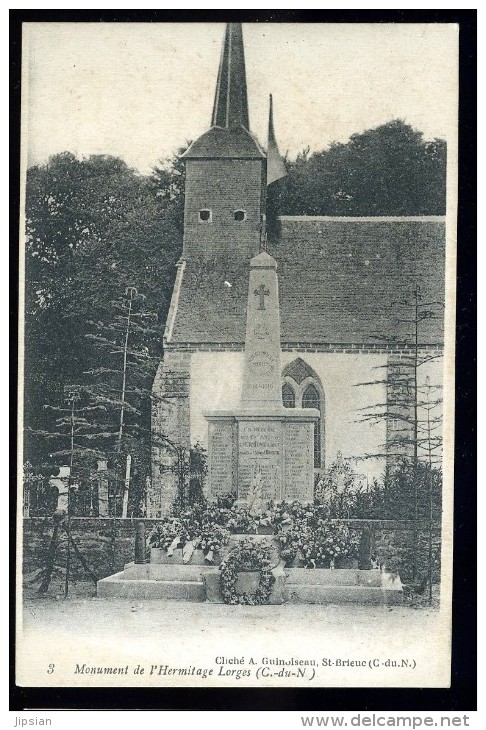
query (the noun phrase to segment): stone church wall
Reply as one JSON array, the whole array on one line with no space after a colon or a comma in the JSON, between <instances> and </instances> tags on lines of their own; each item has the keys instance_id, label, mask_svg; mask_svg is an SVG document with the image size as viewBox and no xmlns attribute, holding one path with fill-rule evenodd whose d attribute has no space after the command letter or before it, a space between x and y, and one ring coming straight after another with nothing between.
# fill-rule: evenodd
<instances>
[{"instance_id":1,"label":"stone church wall","mask_svg":"<svg viewBox=\"0 0 486 730\"><path fill-rule=\"evenodd\" d=\"M152 417L152 482L147 498L147 517L159 517L167 513L176 498L180 474L188 457L188 452L191 444L190 429L189 383L191 364L191 352L167 351L160 365L153 386L154 399Z\"/></svg>"}]
</instances>

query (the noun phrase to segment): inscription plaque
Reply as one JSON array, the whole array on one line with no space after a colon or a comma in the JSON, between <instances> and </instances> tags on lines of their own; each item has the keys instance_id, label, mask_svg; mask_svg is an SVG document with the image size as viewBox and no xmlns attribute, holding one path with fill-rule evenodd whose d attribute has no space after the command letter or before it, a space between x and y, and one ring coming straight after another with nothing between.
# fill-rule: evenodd
<instances>
[{"instance_id":1,"label":"inscription plaque","mask_svg":"<svg viewBox=\"0 0 486 730\"><path fill-rule=\"evenodd\" d=\"M283 492L283 499L290 501L313 501L313 423L286 423L284 432L285 454L285 465L284 469L285 481Z\"/></svg>"},{"instance_id":2,"label":"inscription plaque","mask_svg":"<svg viewBox=\"0 0 486 730\"><path fill-rule=\"evenodd\" d=\"M227 422L214 422L209 424L209 483L211 492L211 496L217 497L234 492L234 425L231 421Z\"/></svg>"},{"instance_id":3,"label":"inscription plaque","mask_svg":"<svg viewBox=\"0 0 486 730\"><path fill-rule=\"evenodd\" d=\"M264 502L280 499L282 476L281 466L282 454L282 426L281 422L261 421L241 421L238 425L238 498L247 499L253 484L257 483L261 484L261 498Z\"/></svg>"}]
</instances>

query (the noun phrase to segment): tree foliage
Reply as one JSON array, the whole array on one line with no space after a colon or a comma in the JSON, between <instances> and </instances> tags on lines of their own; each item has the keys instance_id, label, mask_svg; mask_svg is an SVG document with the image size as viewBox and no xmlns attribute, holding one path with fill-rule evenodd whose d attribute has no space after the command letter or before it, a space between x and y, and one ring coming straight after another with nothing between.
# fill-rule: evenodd
<instances>
[{"instance_id":1,"label":"tree foliage","mask_svg":"<svg viewBox=\"0 0 486 730\"><path fill-rule=\"evenodd\" d=\"M382 445L382 453L366 454L364 458L387 458L387 468L407 457L415 464L428 458L429 465L440 465L442 457L442 410L441 383L430 384L430 378L420 375L424 367L442 358L442 352L435 350L422 349L422 344L427 341L427 332L433 323L442 324L444 307L441 301L424 301L419 286L415 286L404 299L396 302L398 314L394 321L394 334L373 333L376 341L398 349L406 345L408 349L398 357L389 356L387 363L372 368L382 374L372 381L356 383L357 387L383 385L386 393L381 402L369 404L358 411L359 421L373 424L382 423L386 425L386 443Z\"/></svg>"},{"instance_id":2,"label":"tree foliage","mask_svg":"<svg viewBox=\"0 0 486 730\"><path fill-rule=\"evenodd\" d=\"M156 313L158 318L157 330L146 344L151 357L160 357L163 327L169 304L176 262L181 251L180 194L173 200L167 193L172 174L170 161L165 163L164 179L139 175L118 158L98 155L81 160L67 152L52 157L46 165L29 168L27 175L26 201L25 370L26 374L25 422L34 428L48 428L52 425L43 407L45 403L62 403L62 387L67 382L88 382L90 376L82 374L107 363L100 356L98 343L86 339L94 324L112 321L112 303L132 285L145 296L147 309ZM30 438L26 448L38 462L39 442Z\"/></svg>"},{"instance_id":3,"label":"tree foliage","mask_svg":"<svg viewBox=\"0 0 486 730\"><path fill-rule=\"evenodd\" d=\"M293 161L288 162L289 173L269 195L269 203L274 213L285 215L374 216L444 215L445 211L446 161L446 142L440 139L424 140L422 133L404 122L397 119L373 129L352 135L348 143L332 143L328 149L313 153L307 148Z\"/></svg>"}]
</instances>

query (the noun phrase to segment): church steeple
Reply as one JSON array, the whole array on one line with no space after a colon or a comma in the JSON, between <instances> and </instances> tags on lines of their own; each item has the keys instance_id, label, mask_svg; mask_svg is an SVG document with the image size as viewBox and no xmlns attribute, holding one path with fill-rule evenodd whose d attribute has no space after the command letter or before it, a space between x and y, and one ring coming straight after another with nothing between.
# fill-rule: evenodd
<instances>
[{"instance_id":1,"label":"church steeple","mask_svg":"<svg viewBox=\"0 0 486 730\"><path fill-rule=\"evenodd\" d=\"M227 23L217 80L211 125L226 128L242 126L249 130L249 121L247 91L243 37L241 23Z\"/></svg>"},{"instance_id":2,"label":"church steeple","mask_svg":"<svg viewBox=\"0 0 486 730\"><path fill-rule=\"evenodd\" d=\"M242 29L240 23L230 23L226 25L218 73L210 128L193 142L183 156L186 163L183 257L188 261L194 257L211 258L221 256L248 260L258 253L262 225L265 155L249 129L248 100Z\"/></svg>"},{"instance_id":3,"label":"church steeple","mask_svg":"<svg viewBox=\"0 0 486 730\"><path fill-rule=\"evenodd\" d=\"M226 27L219 67L211 121L211 128L195 141L183 155L185 159L203 158L208 159L224 158L239 159L264 159L264 155L257 142L250 133L249 124L248 101L243 37L241 23L228 23Z\"/></svg>"}]
</instances>

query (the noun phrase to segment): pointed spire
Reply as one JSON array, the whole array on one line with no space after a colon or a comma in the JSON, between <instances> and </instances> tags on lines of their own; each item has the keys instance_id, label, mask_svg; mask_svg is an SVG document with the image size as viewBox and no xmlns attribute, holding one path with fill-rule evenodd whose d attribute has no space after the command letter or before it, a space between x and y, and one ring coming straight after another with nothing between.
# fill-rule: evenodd
<instances>
[{"instance_id":1,"label":"pointed spire","mask_svg":"<svg viewBox=\"0 0 486 730\"><path fill-rule=\"evenodd\" d=\"M184 159L264 159L265 156L257 141L253 138L249 129L248 102L242 29L240 23L227 23L218 76L210 129L193 142L183 156Z\"/></svg>"},{"instance_id":2,"label":"pointed spire","mask_svg":"<svg viewBox=\"0 0 486 730\"><path fill-rule=\"evenodd\" d=\"M229 128L242 126L249 130L249 120L245 64L243 40L241 23L227 23L219 69L211 125L225 128Z\"/></svg>"},{"instance_id":3,"label":"pointed spire","mask_svg":"<svg viewBox=\"0 0 486 730\"><path fill-rule=\"evenodd\" d=\"M267 156L267 186L279 179L286 176L287 174L283 158L281 157L276 140L275 135L273 119L273 101L272 94L270 94L269 122L268 131Z\"/></svg>"}]
</instances>

